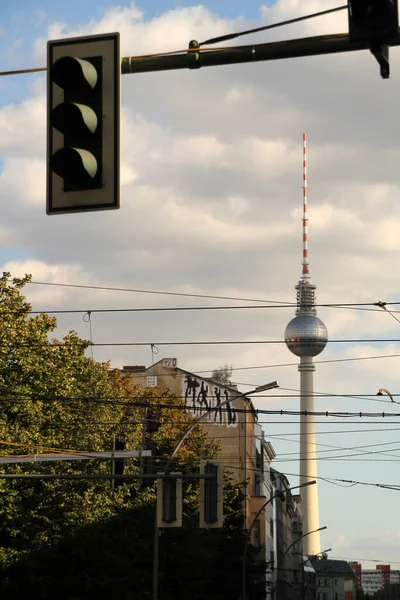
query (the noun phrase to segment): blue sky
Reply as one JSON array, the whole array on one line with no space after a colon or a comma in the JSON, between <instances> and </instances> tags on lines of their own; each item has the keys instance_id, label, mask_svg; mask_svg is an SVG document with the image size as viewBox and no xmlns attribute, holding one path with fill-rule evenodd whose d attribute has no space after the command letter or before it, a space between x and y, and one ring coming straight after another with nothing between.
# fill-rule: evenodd
<instances>
[{"instance_id":1,"label":"blue sky","mask_svg":"<svg viewBox=\"0 0 400 600\"><path fill-rule=\"evenodd\" d=\"M101 18L110 6L110 3L92 1L72 0L62 3L46 0L39 3L34 3L30 0L20 0L16 2L5 2L1 9L2 21L3 25L0 25L0 71L36 66L31 63L32 38L46 37L47 26L55 21L64 23L70 28L77 24L81 24ZM227 19L236 18L240 15L247 19L256 19L259 15L260 5L270 5L274 3L267 1L261 3L257 0L236 1L224 0L215 1L208 0L199 3L215 11L222 17ZM144 14L147 20L166 11L181 7L193 6L193 2L189 0L141 0L135 4ZM0 79L0 90L2 94L3 102L20 100L35 80L37 76L29 76L22 79L15 79L7 82L7 87ZM117 5L121 7L130 6L132 2L125 0L121 0Z\"/></svg>"},{"instance_id":2,"label":"blue sky","mask_svg":"<svg viewBox=\"0 0 400 600\"><path fill-rule=\"evenodd\" d=\"M189 292L293 302L301 263L301 142L303 130L309 135L309 213L311 275L320 303L395 301L399 298L400 234L398 166L400 151L397 123L400 71L400 54L391 51L392 76L388 82L380 80L376 63L368 53L241 66L123 77L122 203L120 212L50 217L45 216L45 75L0 77L0 181L3 210L0 225L0 262L14 273L31 272L35 280ZM143 0L135 5L145 13L139 24L133 18L120 35L136 49L151 52L156 42L169 48L188 43L198 30L204 36L228 25L237 31L245 20L252 26L298 16L303 10L301 2L281 0L266 12L267 2L212 0L203 3L210 11L184 10L198 5L191 0ZM399 493L320 485L321 523L329 526L324 547L334 547L334 554L399 559L399 532L393 529ZM167 319L159 312L136 321L132 315L93 318L94 337L100 341L183 339L281 339L293 309L222 314L205 311L195 319L188 313ZM67 2L3 2L0 35L0 70L44 66L44 41L39 52L34 42L47 39L49 26L62 21L70 31L101 19L110 8L130 7L130 2L71 1ZM398 393L398 361L390 359L316 365L315 388L318 392L370 397L366 400L332 397L315 399L318 410L392 410L392 405L379 403L374 395L381 386ZM283 345L264 347L165 348L164 356L178 353L179 366L193 372L227 363L237 367L294 363L295 359ZM30 299L38 310L176 304L176 299L32 288ZM319 312L332 338L399 338L398 324L387 314L323 308ZM370 462L320 460L320 476L388 483L398 481L397 454L391 463L376 463L374 455L366 455ZM299 378L296 367L237 371L235 377L244 389L276 378L283 388L298 390ZM327 421L318 426L324 443L345 447L397 440L394 433L330 434L331 427ZM397 344L329 345L319 360L398 353ZM149 347L142 349L95 349L96 360L111 360L115 366L150 363ZM346 18L343 14L281 31L279 35L312 35L346 29ZM254 399L258 408L298 409L298 399ZM72 328L87 337L87 324L72 315L60 318L60 329ZM271 424L264 418L266 434L296 432L297 423ZM297 450L297 438L290 443L273 439L278 455ZM291 474L299 471L296 457L275 465ZM375 502L386 506L380 523L370 524ZM336 507L351 501L350 514L342 520ZM169 20L155 21L167 11L175 11ZM326 7L326 0L315 0L315 6ZM331 425L344 431L348 425Z\"/></svg>"}]
</instances>

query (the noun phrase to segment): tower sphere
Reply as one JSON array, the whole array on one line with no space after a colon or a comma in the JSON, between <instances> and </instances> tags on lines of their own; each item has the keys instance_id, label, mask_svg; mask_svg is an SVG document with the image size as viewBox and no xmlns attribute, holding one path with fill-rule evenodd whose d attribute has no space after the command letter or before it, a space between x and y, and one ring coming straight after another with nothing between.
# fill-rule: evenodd
<instances>
[{"instance_id":1,"label":"tower sphere","mask_svg":"<svg viewBox=\"0 0 400 600\"><path fill-rule=\"evenodd\" d=\"M314 315L302 315L300 314L292 319L287 326L285 332L285 342L290 351L297 356L307 356L314 357L321 353L324 349L328 341L328 334L326 326L321 319Z\"/></svg>"}]
</instances>

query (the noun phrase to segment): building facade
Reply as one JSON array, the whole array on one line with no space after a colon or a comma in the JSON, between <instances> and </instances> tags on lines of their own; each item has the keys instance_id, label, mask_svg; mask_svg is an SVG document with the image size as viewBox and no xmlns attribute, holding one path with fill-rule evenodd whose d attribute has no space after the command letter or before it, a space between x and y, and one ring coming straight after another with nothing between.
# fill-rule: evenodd
<instances>
[{"instance_id":1,"label":"building facade","mask_svg":"<svg viewBox=\"0 0 400 600\"><path fill-rule=\"evenodd\" d=\"M361 574L361 586L364 594L373 596L377 592L383 589L382 580L382 575L380 570L366 569L362 569Z\"/></svg>"},{"instance_id":2,"label":"building facade","mask_svg":"<svg viewBox=\"0 0 400 600\"><path fill-rule=\"evenodd\" d=\"M255 547L259 547L266 564L266 600L272 600L281 596L275 596L276 572L276 543L275 538L277 534L276 515L272 498L276 491L276 481L271 478L271 463L275 457L273 446L266 440L250 398L242 395L235 386L218 383L209 378L202 377L178 367L177 358L165 358L150 366L123 366L122 374L132 379L133 384L148 388L158 387L167 389L181 397L190 416L198 417L211 409L211 414L202 421L209 438L217 440L220 444L219 459L229 473L233 483L243 483L245 528L249 529L257 514L261 512L253 525L251 541ZM289 498L288 506L290 515L286 527L291 530L293 517L297 509L292 507L294 500ZM223 410L214 409L221 401L232 399ZM291 537L285 542L286 546L293 541ZM280 511L279 522L284 519Z\"/></svg>"},{"instance_id":3,"label":"building facade","mask_svg":"<svg viewBox=\"0 0 400 600\"><path fill-rule=\"evenodd\" d=\"M348 562L340 560L333 560L325 558L312 558L311 561L316 574L316 600L356 600L356 575Z\"/></svg>"},{"instance_id":4,"label":"building facade","mask_svg":"<svg viewBox=\"0 0 400 600\"><path fill-rule=\"evenodd\" d=\"M301 597L303 581L304 564L302 539L301 538L303 532L301 506L301 499L299 495L291 495L289 482L285 476L272 468L272 479L276 497L273 502L273 518L275 530L273 572L273 588L272 599L277 600L297 600Z\"/></svg>"},{"instance_id":5,"label":"building facade","mask_svg":"<svg viewBox=\"0 0 400 600\"><path fill-rule=\"evenodd\" d=\"M351 562L349 563L352 569L355 574L356 580L356 585L357 589L361 589L361 580L362 566L360 563L356 562Z\"/></svg>"},{"instance_id":6,"label":"building facade","mask_svg":"<svg viewBox=\"0 0 400 600\"><path fill-rule=\"evenodd\" d=\"M375 569L363 569L361 564L357 562L352 562L350 565L355 573L357 588L362 589L365 594L371 596L382 590L387 586L396 584L400 584L400 570L391 570L390 565L377 564Z\"/></svg>"}]
</instances>

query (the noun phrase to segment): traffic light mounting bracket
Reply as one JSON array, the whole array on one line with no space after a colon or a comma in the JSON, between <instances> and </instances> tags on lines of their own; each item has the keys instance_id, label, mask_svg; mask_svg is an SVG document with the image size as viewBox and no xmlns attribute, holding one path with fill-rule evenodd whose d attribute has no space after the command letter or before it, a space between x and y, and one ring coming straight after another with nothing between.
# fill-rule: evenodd
<instances>
[{"instance_id":1,"label":"traffic light mounting bracket","mask_svg":"<svg viewBox=\"0 0 400 600\"><path fill-rule=\"evenodd\" d=\"M379 43L375 44L371 44L370 51L377 61L380 66L380 74L383 79L388 79L390 76L389 50L389 44L384 44Z\"/></svg>"}]
</instances>

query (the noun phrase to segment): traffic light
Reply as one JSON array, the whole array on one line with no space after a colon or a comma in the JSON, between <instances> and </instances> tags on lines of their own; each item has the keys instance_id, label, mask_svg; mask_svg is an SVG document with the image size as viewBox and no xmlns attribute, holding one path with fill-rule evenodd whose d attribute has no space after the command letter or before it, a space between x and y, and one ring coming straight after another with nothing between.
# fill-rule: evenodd
<instances>
[{"instance_id":1,"label":"traffic light","mask_svg":"<svg viewBox=\"0 0 400 600\"><path fill-rule=\"evenodd\" d=\"M205 528L221 528L223 525L223 466L221 463L201 462L200 469L201 474L213 475L214 477L200 480L200 527Z\"/></svg>"},{"instance_id":2,"label":"traffic light","mask_svg":"<svg viewBox=\"0 0 400 600\"><path fill-rule=\"evenodd\" d=\"M351 41L356 42L367 42L371 52L379 63L382 78L388 79L390 74L389 57L389 49L391 41L397 41L399 36L398 9L398 0L349 0L348 5L349 29L349 36Z\"/></svg>"},{"instance_id":3,"label":"traffic light","mask_svg":"<svg viewBox=\"0 0 400 600\"><path fill-rule=\"evenodd\" d=\"M142 473L144 476L149 475L156 475L157 471L156 461L157 449L157 444L154 440L150 440L146 442L146 449L151 451L151 457L144 457L142 464ZM147 478L145 477L139 481L139 488L153 487L155 480L151 477Z\"/></svg>"},{"instance_id":4,"label":"traffic light","mask_svg":"<svg viewBox=\"0 0 400 600\"><path fill-rule=\"evenodd\" d=\"M182 479L171 478L157 479L157 525L159 528L174 527L182 527Z\"/></svg>"},{"instance_id":5,"label":"traffic light","mask_svg":"<svg viewBox=\"0 0 400 600\"><path fill-rule=\"evenodd\" d=\"M117 476L118 475L124 475L124 458L119 458L117 459L113 459L113 474ZM125 442L116 439L115 444L115 451L125 451ZM120 486L123 485L124 481L123 479L116 477L112 481L112 488L115 489Z\"/></svg>"},{"instance_id":6,"label":"traffic light","mask_svg":"<svg viewBox=\"0 0 400 600\"><path fill-rule=\"evenodd\" d=\"M143 475L155 475L157 472L156 462L157 458L157 442L152 438L152 434L158 431L161 425L160 418L160 411L153 408L146 408L145 411L144 427L145 431L145 441L144 448L151 451L151 456L144 458L141 464ZM153 487L155 480L150 477L141 479L139 483L139 488Z\"/></svg>"},{"instance_id":7,"label":"traffic light","mask_svg":"<svg viewBox=\"0 0 400 600\"><path fill-rule=\"evenodd\" d=\"M120 84L120 66L119 33L58 40L48 42L47 76L47 214L78 212L119 208Z\"/></svg>"},{"instance_id":8,"label":"traffic light","mask_svg":"<svg viewBox=\"0 0 400 600\"><path fill-rule=\"evenodd\" d=\"M348 4L349 26L349 35L352 40L357 41L365 41L378 40L381 42L389 41L390 38L398 35L398 0L349 0Z\"/></svg>"}]
</instances>

